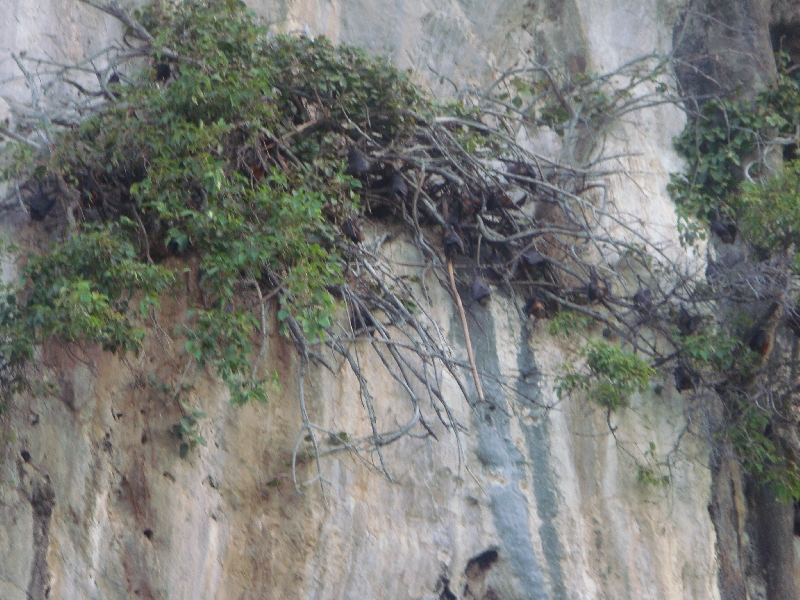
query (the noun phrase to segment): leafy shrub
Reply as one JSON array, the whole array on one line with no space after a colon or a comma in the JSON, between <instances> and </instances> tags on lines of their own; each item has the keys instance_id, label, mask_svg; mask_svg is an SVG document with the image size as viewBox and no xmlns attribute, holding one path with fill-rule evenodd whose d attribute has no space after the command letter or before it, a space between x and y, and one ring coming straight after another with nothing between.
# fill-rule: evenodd
<instances>
[{"instance_id":1,"label":"leafy shrub","mask_svg":"<svg viewBox=\"0 0 800 600\"><path fill-rule=\"evenodd\" d=\"M784 253L800 243L800 161L791 161L786 163L782 172L772 177L763 185L745 181L735 201L738 217L738 224L745 239L771 254ZM800 266L795 255L794 271L800 273Z\"/></svg>"},{"instance_id":2,"label":"leafy shrub","mask_svg":"<svg viewBox=\"0 0 800 600\"><path fill-rule=\"evenodd\" d=\"M779 500L785 502L794 502L800 495L800 466L784 449L771 427L772 415L758 406L745 402L739 402L735 413L739 416L731 423L725 434L745 468L762 482L772 486Z\"/></svg>"},{"instance_id":3,"label":"leafy shrub","mask_svg":"<svg viewBox=\"0 0 800 600\"><path fill-rule=\"evenodd\" d=\"M581 313L570 310L565 310L560 312L552 319L548 322L547 327L548 331L552 336L563 335L570 335L576 332L585 330L594 322L593 319Z\"/></svg>"},{"instance_id":4,"label":"leafy shrub","mask_svg":"<svg viewBox=\"0 0 800 600\"><path fill-rule=\"evenodd\" d=\"M138 352L145 334L135 324L136 316L158 306L158 298L176 277L164 261L171 253L196 255L204 301L191 309L181 331L186 338L185 349L201 367L208 366L227 383L235 402L266 398L265 382L251 377L252 337L260 325L241 298L243 286L260 286L264 294L279 290L279 320L295 319L309 339L322 336L332 323L336 303L330 291L343 282L343 259L337 248L337 224L358 210L358 181L344 174L342 134L368 122L374 134L391 141L426 103L407 77L384 60L370 58L352 47L335 47L326 40L269 35L239 0L200 0L173 4L157 13L148 8L136 15L153 36L154 59L170 76L158 78L150 64L113 87L114 98L75 129L61 132L48 154L37 156L21 145L6 177L27 175L37 182L61 181L80 195L82 220L64 242L26 264L20 288L9 290L0 306L0 338L6 362L20 366L32 354L32 346L53 337L70 342L97 342L112 352ZM300 118L313 124L298 137L296 124Z\"/></svg>"},{"instance_id":5,"label":"leafy shrub","mask_svg":"<svg viewBox=\"0 0 800 600\"><path fill-rule=\"evenodd\" d=\"M772 136L785 134L791 135L800 118L800 82L797 71L792 69L786 55L778 54L779 75L774 86L758 95L754 101L748 102L734 98L717 98L704 103L697 114L689 119L684 130L674 141L676 151L687 160L686 171L673 175L669 188L685 227L688 219L697 218L706 222L721 214L739 220L735 203L747 167L753 176L765 172L764 153Z\"/></svg>"},{"instance_id":6,"label":"leafy shrub","mask_svg":"<svg viewBox=\"0 0 800 600\"><path fill-rule=\"evenodd\" d=\"M762 356L747 346L759 323L743 306L762 311L763 299L772 299L789 311L789 325L794 328L793 300L786 292L795 287L800 265L795 250L800 237L800 169L797 159L796 131L800 123L800 78L785 54L776 55L779 71L775 84L749 101L733 98L716 98L703 104L674 143L677 150L688 161L685 172L673 176L670 190L678 208L686 242L701 234L707 223L716 221L718 234L732 225L751 252L736 265L709 265L717 270L709 279L706 297L717 301L717 319L709 329L681 338L680 355L692 369L705 372L714 391L720 394L726 413L718 443L731 445L745 468L763 482L772 484L780 499L800 499L800 469L792 436L781 437L785 415L794 411L794 407L766 410L762 397L791 399L794 375L788 363L767 364L780 321L763 326L759 333L763 340L772 337ZM720 236L722 244L733 241ZM786 161L779 173L781 158Z\"/></svg>"},{"instance_id":7,"label":"leafy shrub","mask_svg":"<svg viewBox=\"0 0 800 600\"><path fill-rule=\"evenodd\" d=\"M576 391L585 392L593 402L604 408L612 411L627 406L631 395L649 390L649 381L656 375L656 371L644 360L635 354L624 350L618 346L599 340L589 340L580 355L585 358L585 370L570 370L563 375L559 376L556 382L556 390L559 398Z\"/></svg>"}]
</instances>

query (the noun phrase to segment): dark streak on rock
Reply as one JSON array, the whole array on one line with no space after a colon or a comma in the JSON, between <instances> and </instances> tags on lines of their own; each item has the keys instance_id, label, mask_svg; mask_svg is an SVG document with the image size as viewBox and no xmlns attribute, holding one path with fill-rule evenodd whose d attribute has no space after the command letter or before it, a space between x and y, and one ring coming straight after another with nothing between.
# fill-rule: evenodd
<instances>
[{"instance_id":1,"label":"dark streak on rock","mask_svg":"<svg viewBox=\"0 0 800 600\"><path fill-rule=\"evenodd\" d=\"M542 416L529 424L521 423L528 449L528 457L532 464L532 487L536 500L536 508L541 524L539 530L545 560L552 587L551 591L554 598L564 598L568 596L562 564L565 551L556 527L559 505L559 498L553 469L550 462L550 450L549 415L545 409L533 407ZM539 385L540 377L532 348L527 339L522 339L517 361L517 367L520 373L535 374L518 379L516 387L521 397L541 399L542 395Z\"/></svg>"},{"instance_id":2,"label":"dark streak on rock","mask_svg":"<svg viewBox=\"0 0 800 600\"><path fill-rule=\"evenodd\" d=\"M529 459L521 453L514 443L510 432L509 407L503 390L498 382L502 380L494 323L488 310L477 305L471 313L471 337L479 372L490 374L483 381L487 405L475 405L474 420L479 440L478 456L485 468L501 474L509 481L506 485L492 485L489 491L492 512L499 543L497 548L491 549L502 553L504 566L503 572L509 575L513 573L522 592L519 600L545 600L551 596L535 550L531 532L520 524L529 522L529 508L526 498L520 490L520 481L526 477L526 465ZM554 588L559 589L563 586L561 569L548 573ZM456 344L464 345L460 324L454 324L453 331ZM539 443L546 449L547 440L543 438ZM462 295L469 294L468 290L461 290ZM551 561L546 557L551 571ZM545 477L553 477L550 472Z\"/></svg>"},{"instance_id":3,"label":"dark streak on rock","mask_svg":"<svg viewBox=\"0 0 800 600\"><path fill-rule=\"evenodd\" d=\"M30 498L33 520L33 556L30 580L28 586L27 593L29 598L38 600L46 598L49 594L50 584L50 575L47 558L49 543L50 526L55 499L55 494L48 477L38 477L30 483L32 488Z\"/></svg>"}]
</instances>

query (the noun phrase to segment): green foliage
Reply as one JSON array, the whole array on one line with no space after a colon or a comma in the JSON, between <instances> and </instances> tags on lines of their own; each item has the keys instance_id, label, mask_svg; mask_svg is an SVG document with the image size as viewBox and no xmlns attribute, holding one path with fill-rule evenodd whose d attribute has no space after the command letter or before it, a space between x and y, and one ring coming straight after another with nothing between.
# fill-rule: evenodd
<instances>
[{"instance_id":1,"label":"green foliage","mask_svg":"<svg viewBox=\"0 0 800 600\"><path fill-rule=\"evenodd\" d=\"M681 338L680 354L693 368L704 369L710 368L717 373L723 373L732 369L737 362L741 360L741 348L737 340L726 333L717 331L712 333L701 332Z\"/></svg>"},{"instance_id":2,"label":"green foliage","mask_svg":"<svg viewBox=\"0 0 800 600\"><path fill-rule=\"evenodd\" d=\"M670 482L670 477L667 475L662 475L654 468L648 465L639 465L637 472L637 481L643 485L655 487L667 487Z\"/></svg>"},{"instance_id":3,"label":"green foliage","mask_svg":"<svg viewBox=\"0 0 800 600\"><path fill-rule=\"evenodd\" d=\"M533 82L516 77L510 81L509 91L499 97L519 111L523 106L530 107L528 116L532 120L535 116L534 105L538 110L538 123L546 125L562 137L571 129L578 126L596 133L639 105L641 91L640 86L647 85L655 88L660 95L667 91L666 85L661 81L667 61L654 57L646 57L638 61L633 61L617 72L604 74L579 74L571 76L564 88L553 93L553 72Z\"/></svg>"},{"instance_id":4,"label":"green foliage","mask_svg":"<svg viewBox=\"0 0 800 600\"><path fill-rule=\"evenodd\" d=\"M714 332L703 331L681 338L680 353L683 365L691 371L698 373L704 372L714 376L721 376L737 386L740 382L752 381L757 374L760 367L760 355L742 343L742 339L747 329L743 324L752 325L752 320L744 320L744 315Z\"/></svg>"},{"instance_id":5,"label":"green foliage","mask_svg":"<svg viewBox=\"0 0 800 600\"><path fill-rule=\"evenodd\" d=\"M696 216L704 220L713 219L721 201L734 194L743 178L742 159L756 150L757 135L762 119L751 107L731 100L712 100L704 105L700 116L690 121L682 133L674 142L677 150L689 163L686 173L673 175L670 190L682 217Z\"/></svg>"},{"instance_id":6,"label":"green foliage","mask_svg":"<svg viewBox=\"0 0 800 600\"><path fill-rule=\"evenodd\" d=\"M143 335L142 330L134 326L130 318L132 311L131 303L136 296L138 314L146 314L149 308L158 306L158 295L172 282L172 274L164 268L139 261L134 247L115 226L98 230L88 229L73 236L62 245L54 248L49 254L32 258L22 270L27 293L16 318L2 324L15 328L20 335L37 342L53 337L69 342L78 340L101 343L104 349L114 352L138 351Z\"/></svg>"},{"instance_id":7,"label":"green foliage","mask_svg":"<svg viewBox=\"0 0 800 600\"><path fill-rule=\"evenodd\" d=\"M207 446L207 441L204 439L199 430L199 420L206 417L204 412L191 406L186 403L180 403L185 413L177 424L173 425L173 433L180 441L179 454L181 458L186 458L188 451L198 445Z\"/></svg>"},{"instance_id":8,"label":"green foliage","mask_svg":"<svg viewBox=\"0 0 800 600\"><path fill-rule=\"evenodd\" d=\"M763 185L747 182L743 185L742 192L736 199L738 223L742 236L752 244L772 254L785 252L800 242L800 161L791 161L786 163L782 172L772 177ZM795 256L794 271L800 272L797 256Z\"/></svg>"},{"instance_id":9,"label":"green foliage","mask_svg":"<svg viewBox=\"0 0 800 600\"><path fill-rule=\"evenodd\" d=\"M674 175L669 188L685 227L688 220L693 217L706 221L715 218L718 213L738 219L735 201L749 161L756 161L750 172L753 177L759 174L758 155L766 141L774 135L791 134L800 120L800 82L797 71L792 72L785 56L778 54L777 59L781 68L775 86L760 94L751 102L735 99L714 99L703 104L699 114L689 120L684 130L675 140L675 148L687 161L686 172Z\"/></svg>"},{"instance_id":10,"label":"green foliage","mask_svg":"<svg viewBox=\"0 0 800 600\"><path fill-rule=\"evenodd\" d=\"M601 340L590 340L581 351L581 355L585 360L585 370L570 370L556 379L556 391L559 398L576 391L585 392L591 400L602 407L613 411L627 406L631 395L638 392L643 392L649 389L649 382L657 373L645 361L634 353L626 351L620 347Z\"/></svg>"},{"instance_id":11,"label":"green foliage","mask_svg":"<svg viewBox=\"0 0 800 600\"><path fill-rule=\"evenodd\" d=\"M738 406L738 418L731 424L726 434L744 467L758 478L763 483L772 485L780 502L792 502L800 498L800 465L789 457L779 441L775 437L771 425L770 415L758 406L741 401Z\"/></svg>"},{"instance_id":12,"label":"green foliage","mask_svg":"<svg viewBox=\"0 0 800 600\"><path fill-rule=\"evenodd\" d=\"M552 319L547 324L548 333L553 336L563 335L568 336L576 332L586 331L594 322L592 318L576 311L565 310L560 312Z\"/></svg>"},{"instance_id":13,"label":"green foliage","mask_svg":"<svg viewBox=\"0 0 800 600\"><path fill-rule=\"evenodd\" d=\"M760 300L758 259L787 255L792 260L789 267L771 267L783 270L781 277L790 278L800 272L800 263L794 250L800 238L800 171L795 148L774 145L775 138L793 138L800 121L800 75L783 54L777 54L779 72L775 84L749 101L733 98L712 100L703 105L699 115L689 120L683 132L675 141L676 150L687 160L686 172L673 176L670 190L678 207L687 242L700 233L702 224L718 218L735 223L742 239L752 250L750 262L741 270L752 274L746 283L755 293L752 302ZM765 410L751 400L754 384L762 391L779 398L784 374L778 369L758 379L764 368L763 358L743 345L742 340L753 321L752 316L722 315L715 333L701 332L681 339L680 355L696 370L710 370L725 377L723 399L730 414L721 440L731 444L745 467L763 483L770 483L784 501L800 498L800 466L787 450L775 425L783 422L784 417ZM716 283L718 289L709 291L723 298L736 293L732 284ZM789 159L779 174L772 171L782 158Z\"/></svg>"},{"instance_id":14,"label":"green foliage","mask_svg":"<svg viewBox=\"0 0 800 600\"><path fill-rule=\"evenodd\" d=\"M670 476L661 472L661 466L656 461L656 447L654 443L650 441L648 449L644 452L645 464L639 464L637 471L637 480L641 485L659 488L664 488L670 485Z\"/></svg>"},{"instance_id":15,"label":"green foliage","mask_svg":"<svg viewBox=\"0 0 800 600\"><path fill-rule=\"evenodd\" d=\"M158 297L172 281L171 272L158 266L141 263L133 246L117 227L102 229L87 228L47 254L31 258L21 270L22 289L7 289L0 299L0 350L6 370L2 383L2 390L6 397L26 384L21 370L33 354L33 347L52 337L66 342L81 341L100 343L104 349L114 352L138 351L145 333L133 324L137 314L146 314L150 307L158 307Z\"/></svg>"},{"instance_id":16,"label":"green foliage","mask_svg":"<svg viewBox=\"0 0 800 600\"><path fill-rule=\"evenodd\" d=\"M26 264L20 290L9 290L0 303L0 348L6 361L18 367L30 358L33 346L52 337L70 342L97 342L113 352L137 352L145 336L136 324L136 308L145 315L175 278L169 267L158 264L171 254L196 256L203 304L192 307L179 333L185 337L185 350L200 367L209 367L228 384L233 402L266 401L266 381L252 378L252 339L260 325L241 298L243 288L279 291L279 320L296 319L309 339L322 336L333 320L336 303L329 290L343 282L344 261L338 249L337 224L359 209L355 191L361 183L343 174L342 135L362 127L389 141L414 122L414 114L430 110L415 86L385 60L371 58L353 47L335 47L327 40L268 35L239 0L198 0L170 5L159 13L147 8L136 16L156 39L152 48L168 48L181 59L157 52L153 60L168 63L172 76L168 83L155 81L152 65L131 76L132 85L114 85L115 99L79 127L62 133L47 156L35 156L22 145L4 175L46 181L60 177L81 194L84 214L102 213L102 218L87 218L67 240ZM182 423L180 433L192 443L192 422ZM295 123L315 120L300 134Z\"/></svg>"}]
</instances>

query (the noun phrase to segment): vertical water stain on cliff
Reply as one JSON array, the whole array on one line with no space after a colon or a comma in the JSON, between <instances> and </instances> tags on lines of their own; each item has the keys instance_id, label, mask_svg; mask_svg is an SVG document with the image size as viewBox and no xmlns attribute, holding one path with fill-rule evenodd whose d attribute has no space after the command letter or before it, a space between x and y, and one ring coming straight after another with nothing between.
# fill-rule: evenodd
<instances>
[{"instance_id":1,"label":"vertical water stain on cliff","mask_svg":"<svg viewBox=\"0 0 800 600\"><path fill-rule=\"evenodd\" d=\"M53 510L55 503L55 493L48 477L37 474L31 476L30 493L30 499L33 521L33 556L30 579L27 591L28 597L37 600L49 597L50 589L50 574L47 557L50 538L50 528Z\"/></svg>"},{"instance_id":2,"label":"vertical water stain on cliff","mask_svg":"<svg viewBox=\"0 0 800 600\"><path fill-rule=\"evenodd\" d=\"M561 561L563 549L556 530L557 496L548 457L548 432L545 418L536 426L517 424L524 432L528 455L523 455L515 444L511 434L511 419L515 418L513 409L500 382L505 381L503 372L517 367L521 373L530 371L534 364L530 349L521 349L517 365L507 365L505 369L500 368L497 345L497 337L490 309L475 306L471 312L471 336L478 369L484 374L483 383L487 404L475 406L473 421L478 439L479 458L486 470L494 475L496 480L489 488L494 524L499 535L500 561L508 564L518 579L524 598L539 599L567 597ZM531 522L529 515L529 498L522 492L531 464L533 468L532 486L538 516L542 523L538 532L548 572L543 573L535 549L533 535L529 528L519 526ZM517 391L528 396L538 397L539 391L535 384L518 381L516 385ZM457 337L461 337L460 324L455 322L452 330ZM463 345L463 338L456 341Z\"/></svg>"},{"instance_id":3,"label":"vertical water stain on cliff","mask_svg":"<svg viewBox=\"0 0 800 600\"><path fill-rule=\"evenodd\" d=\"M532 463L533 488L536 497L538 514L542 524L539 531L553 586L554 597L564 599L567 595L561 562L564 552L555 524L558 513L558 496L553 472L549 460L549 418L544 408L532 407L543 414L531 423L522 423L521 428L525 432L529 458ZM539 387L540 377L531 346L524 338L520 344L517 369L520 375L516 385L520 398L541 399L541 391Z\"/></svg>"}]
</instances>

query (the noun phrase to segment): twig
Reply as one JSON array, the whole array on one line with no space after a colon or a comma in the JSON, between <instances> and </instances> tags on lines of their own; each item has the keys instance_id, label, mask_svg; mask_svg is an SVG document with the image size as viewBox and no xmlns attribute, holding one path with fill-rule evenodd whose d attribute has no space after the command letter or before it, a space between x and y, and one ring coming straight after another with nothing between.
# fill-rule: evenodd
<instances>
[{"instance_id":1,"label":"twig","mask_svg":"<svg viewBox=\"0 0 800 600\"><path fill-rule=\"evenodd\" d=\"M0 125L0 134L4 135L21 143L27 144L38 151L42 151L44 147L42 145L38 144L32 140L28 139L13 132L4 126Z\"/></svg>"}]
</instances>

